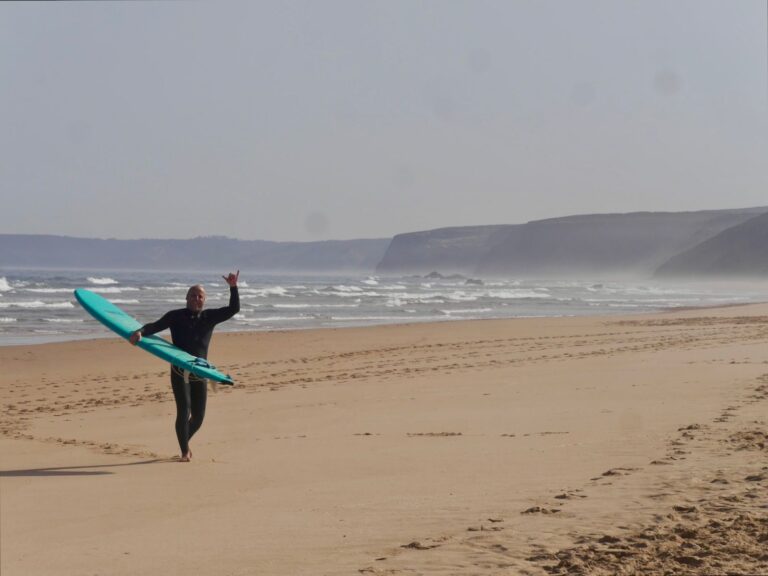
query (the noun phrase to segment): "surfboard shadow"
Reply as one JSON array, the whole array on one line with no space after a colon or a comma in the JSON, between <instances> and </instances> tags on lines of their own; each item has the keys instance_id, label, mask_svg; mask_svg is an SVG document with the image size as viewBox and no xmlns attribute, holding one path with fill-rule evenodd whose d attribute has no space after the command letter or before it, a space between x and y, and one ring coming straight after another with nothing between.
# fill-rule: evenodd
<instances>
[{"instance_id":1,"label":"surfboard shadow","mask_svg":"<svg viewBox=\"0 0 768 576\"><path fill-rule=\"evenodd\" d=\"M67 466L43 468L15 470L0 470L0 478L5 477L54 477L111 475L116 472L108 471L94 470L104 468L112 468L128 466L145 465L178 461L171 458L161 458L134 462L115 464L88 465L78 466Z\"/></svg>"}]
</instances>

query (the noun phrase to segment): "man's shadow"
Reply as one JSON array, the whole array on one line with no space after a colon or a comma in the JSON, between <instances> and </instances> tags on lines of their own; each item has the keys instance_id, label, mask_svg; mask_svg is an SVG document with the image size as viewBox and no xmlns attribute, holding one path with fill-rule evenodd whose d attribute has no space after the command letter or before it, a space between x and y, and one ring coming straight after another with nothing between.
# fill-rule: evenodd
<instances>
[{"instance_id":1,"label":"man's shadow","mask_svg":"<svg viewBox=\"0 0 768 576\"><path fill-rule=\"evenodd\" d=\"M51 477L74 476L87 476L106 475L115 474L111 471L94 470L96 469L155 464L160 463L179 462L178 458L158 458L154 459L127 463L74 466L67 466L17 470L0 470L0 478L9 477Z\"/></svg>"}]
</instances>

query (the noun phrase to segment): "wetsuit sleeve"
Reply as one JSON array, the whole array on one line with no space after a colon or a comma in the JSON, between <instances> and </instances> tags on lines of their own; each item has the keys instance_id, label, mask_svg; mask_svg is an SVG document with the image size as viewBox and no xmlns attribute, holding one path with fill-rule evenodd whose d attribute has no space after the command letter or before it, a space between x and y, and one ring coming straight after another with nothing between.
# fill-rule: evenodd
<instances>
[{"instance_id":1,"label":"wetsuit sleeve","mask_svg":"<svg viewBox=\"0 0 768 576\"><path fill-rule=\"evenodd\" d=\"M170 327L171 323L171 312L167 313L155 322L149 323L144 325L140 330L142 335L145 336L152 335L162 331Z\"/></svg>"},{"instance_id":2,"label":"wetsuit sleeve","mask_svg":"<svg viewBox=\"0 0 768 576\"><path fill-rule=\"evenodd\" d=\"M231 318L240 311L239 295L238 286L234 286L230 288L230 297L228 306L212 310L211 309L210 316L211 320L216 324L227 320Z\"/></svg>"}]
</instances>

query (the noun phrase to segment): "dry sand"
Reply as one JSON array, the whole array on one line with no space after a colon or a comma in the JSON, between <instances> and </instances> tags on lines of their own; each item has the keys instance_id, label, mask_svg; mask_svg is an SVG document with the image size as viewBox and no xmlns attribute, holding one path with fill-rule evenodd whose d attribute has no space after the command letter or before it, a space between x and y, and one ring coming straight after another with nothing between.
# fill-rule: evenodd
<instances>
[{"instance_id":1,"label":"dry sand","mask_svg":"<svg viewBox=\"0 0 768 576\"><path fill-rule=\"evenodd\" d=\"M433 575L568 574L768 574L768 304L634 317L529 319L292 332L215 335L210 358L234 376L238 385L210 394L206 423L192 443L194 461L180 464L173 429L174 406L165 364L117 339L0 348L0 385L4 406L0 428L0 571L3 576L180 574L243 575L429 574Z\"/></svg>"}]
</instances>

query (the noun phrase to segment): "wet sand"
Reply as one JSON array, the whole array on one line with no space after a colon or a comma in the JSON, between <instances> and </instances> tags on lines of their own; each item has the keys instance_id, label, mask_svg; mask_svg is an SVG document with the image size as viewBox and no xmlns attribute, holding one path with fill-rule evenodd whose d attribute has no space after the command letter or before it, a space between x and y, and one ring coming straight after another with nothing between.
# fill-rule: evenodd
<instances>
[{"instance_id":1,"label":"wet sand","mask_svg":"<svg viewBox=\"0 0 768 576\"><path fill-rule=\"evenodd\" d=\"M0 571L4 576L109 574L330 575L664 574L768 574L768 304L642 316L506 320L287 332L214 335L210 360L234 376L237 386L209 393L206 423L192 442L193 462L179 463L167 365L118 339L1 348L3 413L0 421Z\"/></svg>"}]
</instances>

